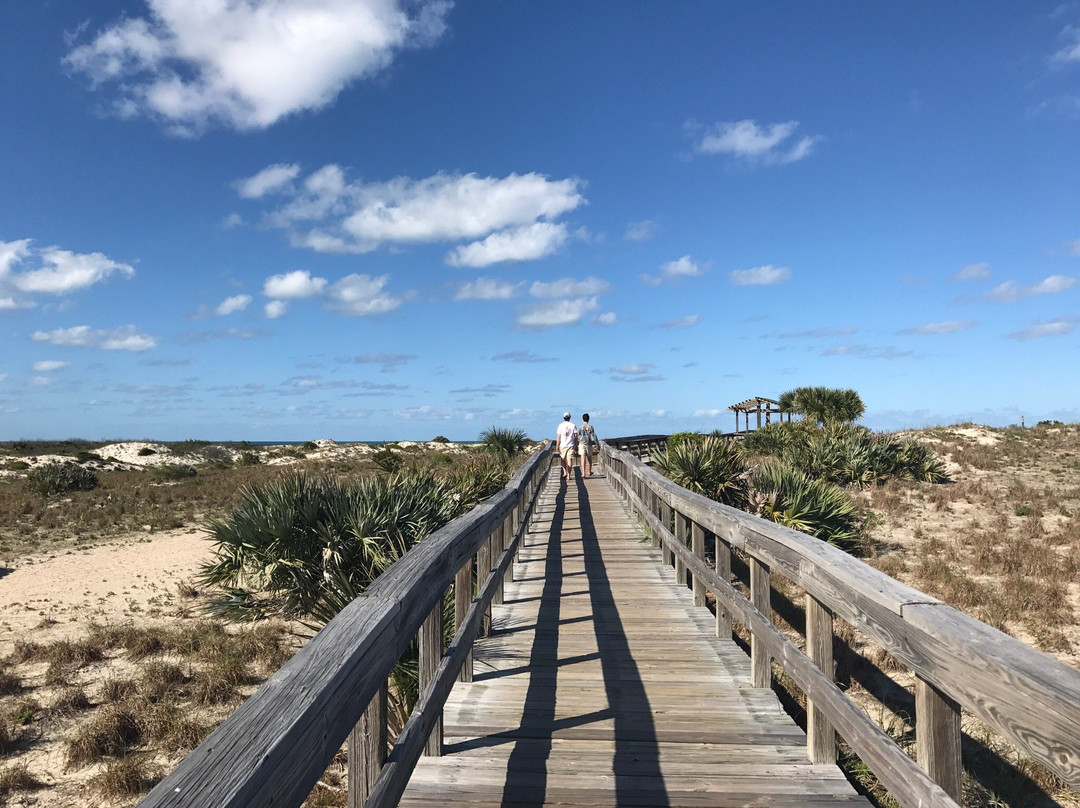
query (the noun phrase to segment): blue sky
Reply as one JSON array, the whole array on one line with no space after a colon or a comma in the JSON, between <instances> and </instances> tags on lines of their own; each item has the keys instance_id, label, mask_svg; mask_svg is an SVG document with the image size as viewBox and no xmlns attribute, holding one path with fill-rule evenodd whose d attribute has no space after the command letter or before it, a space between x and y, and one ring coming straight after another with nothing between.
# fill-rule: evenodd
<instances>
[{"instance_id":1,"label":"blue sky","mask_svg":"<svg viewBox=\"0 0 1080 808\"><path fill-rule=\"evenodd\" d=\"M493 424L548 438L564 410L591 412L599 436L733 427L729 404L809 384L856 388L867 404L866 424L885 429L969 420L996 425L1043 419L1080 420L1080 287L1080 3L952 3L486 2L371 0L67 0L6 5L0 34L0 440L41 437L274 440L472 439Z\"/></svg>"}]
</instances>

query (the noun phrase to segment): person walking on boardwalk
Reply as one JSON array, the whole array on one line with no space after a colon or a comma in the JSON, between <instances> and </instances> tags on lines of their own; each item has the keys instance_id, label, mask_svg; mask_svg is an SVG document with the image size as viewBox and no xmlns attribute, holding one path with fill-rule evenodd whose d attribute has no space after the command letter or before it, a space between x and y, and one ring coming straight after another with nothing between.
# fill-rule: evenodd
<instances>
[{"instance_id":1,"label":"person walking on boardwalk","mask_svg":"<svg viewBox=\"0 0 1080 808\"><path fill-rule=\"evenodd\" d=\"M592 476L592 460L597 444L595 432L589 421L589 413L584 413L582 417L583 424L577 429L578 452L580 459L581 477Z\"/></svg>"},{"instance_id":2,"label":"person walking on boardwalk","mask_svg":"<svg viewBox=\"0 0 1080 808\"><path fill-rule=\"evenodd\" d=\"M563 421L558 425L555 443L556 450L559 454L563 479L570 479L573 468L573 460L575 452L577 439L577 430L571 420L571 414L567 411L563 416Z\"/></svg>"}]
</instances>

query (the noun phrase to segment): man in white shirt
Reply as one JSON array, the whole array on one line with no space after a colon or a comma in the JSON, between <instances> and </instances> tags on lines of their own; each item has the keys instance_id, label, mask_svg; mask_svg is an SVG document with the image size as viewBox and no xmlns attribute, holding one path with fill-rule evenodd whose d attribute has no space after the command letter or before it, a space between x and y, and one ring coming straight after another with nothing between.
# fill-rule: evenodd
<instances>
[{"instance_id":1,"label":"man in white shirt","mask_svg":"<svg viewBox=\"0 0 1080 808\"><path fill-rule=\"evenodd\" d=\"M567 411L563 416L563 421L558 425L555 443L556 450L559 454L563 478L569 480L571 476L576 445L576 427L571 421L571 414Z\"/></svg>"}]
</instances>

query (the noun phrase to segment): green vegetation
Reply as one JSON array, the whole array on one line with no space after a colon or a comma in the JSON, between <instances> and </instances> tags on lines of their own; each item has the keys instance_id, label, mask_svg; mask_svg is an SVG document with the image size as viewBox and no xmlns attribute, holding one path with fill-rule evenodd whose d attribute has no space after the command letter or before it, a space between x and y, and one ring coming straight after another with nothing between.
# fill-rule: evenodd
<instances>
[{"instance_id":1,"label":"green vegetation","mask_svg":"<svg viewBox=\"0 0 1080 808\"><path fill-rule=\"evenodd\" d=\"M48 496L75 491L88 491L97 487L99 480L97 473L73 463L50 463L31 470L26 477L26 486L42 496Z\"/></svg>"},{"instance_id":2,"label":"green vegetation","mask_svg":"<svg viewBox=\"0 0 1080 808\"><path fill-rule=\"evenodd\" d=\"M746 510L848 549L858 549L866 529L865 518L846 489L866 489L896 478L931 483L950 482L944 463L931 449L913 439L878 435L849 422L861 416L865 406L856 391L803 386L780 396L782 410L804 415L803 421L767 425L746 435L741 444L731 440L694 433L676 433L668 438L667 450L654 461L658 470L680 485L722 503Z\"/></svg>"},{"instance_id":3,"label":"green vegetation","mask_svg":"<svg viewBox=\"0 0 1080 808\"><path fill-rule=\"evenodd\" d=\"M526 433L520 429L493 427L480 433L479 440L484 450L500 461L508 462L524 452L525 448L529 441Z\"/></svg>"},{"instance_id":4,"label":"green vegetation","mask_svg":"<svg viewBox=\"0 0 1080 808\"><path fill-rule=\"evenodd\" d=\"M805 420L819 425L852 422L861 417L865 411L865 406L857 392L851 389L843 389L819 387L802 387L787 391L780 396L778 402L782 412L802 415Z\"/></svg>"},{"instance_id":5,"label":"green vegetation","mask_svg":"<svg viewBox=\"0 0 1080 808\"><path fill-rule=\"evenodd\" d=\"M682 432L682 438L673 444L669 441L667 451L658 457L655 464L658 471L679 485L727 505L738 508L746 507L748 493L747 460L739 445L734 441L713 436L702 436Z\"/></svg>"}]
</instances>

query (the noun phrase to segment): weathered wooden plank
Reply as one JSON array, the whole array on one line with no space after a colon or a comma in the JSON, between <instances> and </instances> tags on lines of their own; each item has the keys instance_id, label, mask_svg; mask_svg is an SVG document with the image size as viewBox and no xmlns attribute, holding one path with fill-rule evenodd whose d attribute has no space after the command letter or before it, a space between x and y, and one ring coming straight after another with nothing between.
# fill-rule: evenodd
<instances>
[{"instance_id":1,"label":"weathered wooden plank","mask_svg":"<svg viewBox=\"0 0 1080 808\"><path fill-rule=\"evenodd\" d=\"M385 761L387 754L387 706L388 690L385 682L369 704L357 725L349 734L348 747L347 808L363 808Z\"/></svg>"},{"instance_id":2,"label":"weathered wooden plank","mask_svg":"<svg viewBox=\"0 0 1080 808\"><path fill-rule=\"evenodd\" d=\"M957 703L922 679L916 679L916 758L925 772L955 800L959 803L962 799L963 770L961 760L961 712Z\"/></svg>"}]
</instances>

